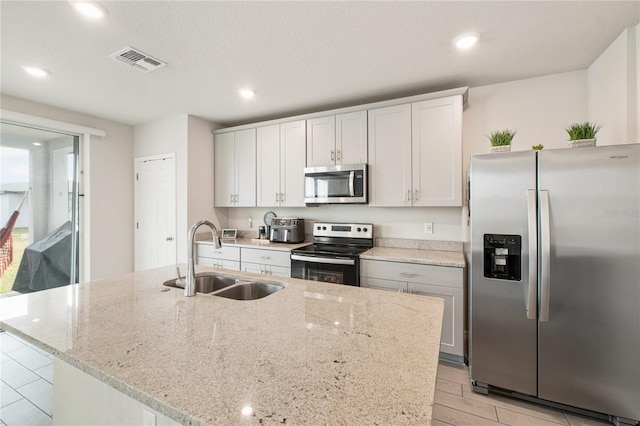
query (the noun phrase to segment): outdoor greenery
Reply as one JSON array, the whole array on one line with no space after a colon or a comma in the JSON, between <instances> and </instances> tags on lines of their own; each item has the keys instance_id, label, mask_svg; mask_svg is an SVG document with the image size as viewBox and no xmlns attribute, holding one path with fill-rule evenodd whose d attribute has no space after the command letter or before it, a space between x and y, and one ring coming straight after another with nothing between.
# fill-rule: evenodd
<instances>
[{"instance_id":1,"label":"outdoor greenery","mask_svg":"<svg viewBox=\"0 0 640 426\"><path fill-rule=\"evenodd\" d=\"M13 228L13 249L14 255L13 262L0 279L0 294L6 293L11 291L25 248L29 245L29 233L28 228Z\"/></svg>"},{"instance_id":2,"label":"outdoor greenery","mask_svg":"<svg viewBox=\"0 0 640 426\"><path fill-rule=\"evenodd\" d=\"M507 130L497 131L492 132L489 136L487 136L492 146L504 146L511 145L512 140L516 132L511 130Z\"/></svg>"},{"instance_id":3,"label":"outdoor greenery","mask_svg":"<svg viewBox=\"0 0 640 426\"><path fill-rule=\"evenodd\" d=\"M595 123L586 122L584 123L575 123L566 128L565 129L569 135L570 141L586 139L591 139L595 138L602 125Z\"/></svg>"}]
</instances>

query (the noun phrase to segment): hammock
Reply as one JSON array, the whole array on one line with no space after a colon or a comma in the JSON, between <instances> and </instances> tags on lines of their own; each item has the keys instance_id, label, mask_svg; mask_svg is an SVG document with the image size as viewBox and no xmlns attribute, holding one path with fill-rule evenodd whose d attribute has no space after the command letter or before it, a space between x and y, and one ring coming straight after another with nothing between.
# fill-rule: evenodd
<instances>
[{"instance_id":1,"label":"hammock","mask_svg":"<svg viewBox=\"0 0 640 426\"><path fill-rule=\"evenodd\" d=\"M21 200L16 209L12 214L4 227L0 229L0 277L2 277L13 261L13 243L12 232L19 215L22 206L29 192L25 192Z\"/></svg>"}]
</instances>

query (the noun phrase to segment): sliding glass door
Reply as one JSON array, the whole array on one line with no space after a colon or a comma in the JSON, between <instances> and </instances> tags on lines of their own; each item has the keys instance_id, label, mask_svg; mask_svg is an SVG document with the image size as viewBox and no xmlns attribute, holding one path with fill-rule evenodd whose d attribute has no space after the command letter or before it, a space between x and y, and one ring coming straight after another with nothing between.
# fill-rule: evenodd
<instances>
[{"instance_id":1,"label":"sliding glass door","mask_svg":"<svg viewBox=\"0 0 640 426\"><path fill-rule=\"evenodd\" d=\"M0 244L0 293L18 292L25 293L76 283L78 279L78 186L78 167L79 137L5 123L0 123L0 225L2 229Z\"/></svg>"}]
</instances>

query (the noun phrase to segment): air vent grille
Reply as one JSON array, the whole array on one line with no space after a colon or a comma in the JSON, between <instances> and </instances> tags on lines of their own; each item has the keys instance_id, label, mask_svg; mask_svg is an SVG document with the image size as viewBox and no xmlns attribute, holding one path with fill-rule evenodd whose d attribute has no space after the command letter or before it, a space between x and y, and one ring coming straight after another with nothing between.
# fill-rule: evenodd
<instances>
[{"instance_id":1,"label":"air vent grille","mask_svg":"<svg viewBox=\"0 0 640 426\"><path fill-rule=\"evenodd\" d=\"M118 61L129 65L133 68L145 72L150 72L166 65L167 64L142 52L129 46L109 56Z\"/></svg>"}]
</instances>

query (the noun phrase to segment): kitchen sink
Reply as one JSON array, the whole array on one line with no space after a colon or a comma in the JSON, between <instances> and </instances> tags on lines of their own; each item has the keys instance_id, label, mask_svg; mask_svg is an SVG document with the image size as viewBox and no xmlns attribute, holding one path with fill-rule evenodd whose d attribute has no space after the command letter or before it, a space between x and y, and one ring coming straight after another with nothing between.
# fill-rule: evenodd
<instances>
[{"instance_id":1,"label":"kitchen sink","mask_svg":"<svg viewBox=\"0 0 640 426\"><path fill-rule=\"evenodd\" d=\"M280 285L257 282L247 282L243 283L240 283L234 286L216 293L215 296L238 300L254 300L263 298L283 289L284 287Z\"/></svg>"},{"instance_id":2,"label":"kitchen sink","mask_svg":"<svg viewBox=\"0 0 640 426\"><path fill-rule=\"evenodd\" d=\"M235 284L239 281L237 279L213 274L207 273L198 273L196 276L196 292L201 293L210 293L215 292ZM177 288L184 288L184 281L176 283L177 279L173 279L163 282L165 286Z\"/></svg>"}]
</instances>

